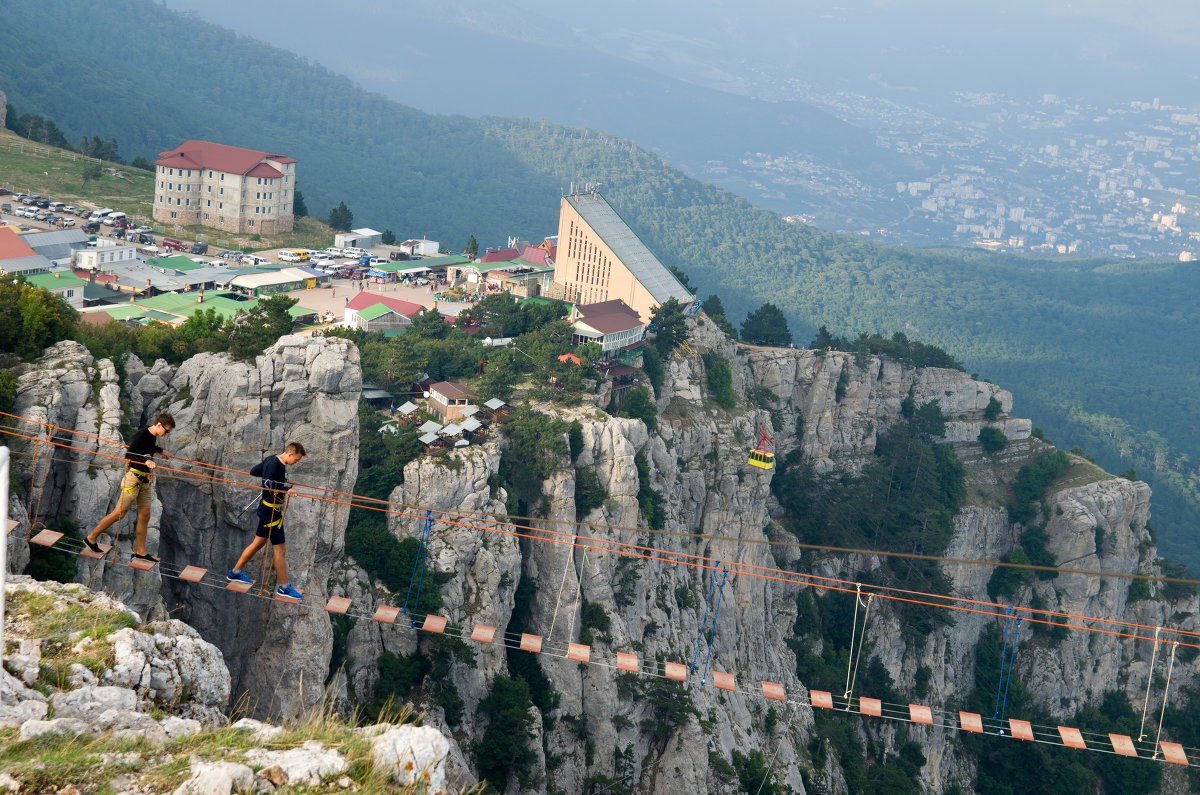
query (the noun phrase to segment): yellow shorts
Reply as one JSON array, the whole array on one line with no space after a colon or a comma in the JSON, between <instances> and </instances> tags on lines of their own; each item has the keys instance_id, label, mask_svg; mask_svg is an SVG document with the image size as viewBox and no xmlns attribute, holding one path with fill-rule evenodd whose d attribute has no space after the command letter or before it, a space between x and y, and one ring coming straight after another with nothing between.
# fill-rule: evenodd
<instances>
[{"instance_id":1,"label":"yellow shorts","mask_svg":"<svg viewBox=\"0 0 1200 795\"><path fill-rule=\"evenodd\" d=\"M121 490L116 509L122 513L128 510L131 505L136 503L137 509L150 508L151 504L151 480L148 475L144 483L132 471L127 469L121 483Z\"/></svg>"}]
</instances>

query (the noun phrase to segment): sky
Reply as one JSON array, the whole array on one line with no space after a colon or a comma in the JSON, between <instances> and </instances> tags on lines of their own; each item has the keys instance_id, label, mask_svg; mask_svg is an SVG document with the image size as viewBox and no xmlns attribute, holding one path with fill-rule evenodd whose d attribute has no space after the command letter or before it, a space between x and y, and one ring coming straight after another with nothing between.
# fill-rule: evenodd
<instances>
[{"instance_id":1,"label":"sky","mask_svg":"<svg viewBox=\"0 0 1200 795\"><path fill-rule=\"evenodd\" d=\"M365 85L404 102L404 86L412 86L413 106L435 112L472 112L466 99L457 105L453 87L438 86L436 99L419 89L430 58L443 59L458 49L479 47L482 39L519 42L524 47L566 47L583 58L600 52L694 84L774 101L797 98L796 90L857 92L939 109L957 92L1050 93L1101 103L1127 102L1157 91L1167 103L1186 105L1200 93L1200 3L1168 0L1151 4L1121 0L1006 0L1002 3L952 3L945 0L840 0L837 4L772 0L655 0L607 0L603 3L563 3L559 0L497 0L485 3L460 0L345 0L332 21L328 3L305 0L166 0L167 5L297 52ZM547 96L547 117L552 118L552 99Z\"/></svg>"}]
</instances>

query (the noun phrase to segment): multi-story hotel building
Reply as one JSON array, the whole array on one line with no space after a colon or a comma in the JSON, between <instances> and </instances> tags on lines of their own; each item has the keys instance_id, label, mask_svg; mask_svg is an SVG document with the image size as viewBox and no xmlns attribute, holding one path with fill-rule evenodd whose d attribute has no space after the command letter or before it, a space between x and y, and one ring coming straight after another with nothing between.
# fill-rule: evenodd
<instances>
[{"instance_id":1,"label":"multi-story hotel building","mask_svg":"<svg viewBox=\"0 0 1200 795\"><path fill-rule=\"evenodd\" d=\"M295 159L282 155L202 141L190 140L173 150L161 153L156 163L156 180L153 219L162 222L181 225L202 225L240 234L272 234L291 231L294 223Z\"/></svg>"},{"instance_id":2,"label":"multi-story hotel building","mask_svg":"<svg viewBox=\"0 0 1200 795\"><path fill-rule=\"evenodd\" d=\"M554 281L563 292L562 298L576 304L593 304L619 299L636 311L643 322L649 322L654 308L675 297L687 313L696 307L696 299L645 245L597 191L565 195L561 201L558 241L555 263Z\"/></svg>"}]
</instances>

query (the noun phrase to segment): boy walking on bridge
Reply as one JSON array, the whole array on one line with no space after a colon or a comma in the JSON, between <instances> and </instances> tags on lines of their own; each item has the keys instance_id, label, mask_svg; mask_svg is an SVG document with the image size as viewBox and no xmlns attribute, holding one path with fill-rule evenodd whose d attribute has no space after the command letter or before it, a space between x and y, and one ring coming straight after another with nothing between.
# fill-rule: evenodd
<instances>
[{"instance_id":1,"label":"boy walking on bridge","mask_svg":"<svg viewBox=\"0 0 1200 795\"><path fill-rule=\"evenodd\" d=\"M273 560L279 583L276 591L278 595L294 599L301 599L303 594L289 584L286 569L286 547L283 523L283 509L286 493L292 487L287 481L286 467L298 463L306 454L302 444L290 441L282 454L270 456L250 470L250 475L262 477L262 496L257 510L258 526L255 539L245 548L234 568L227 572L228 581L253 584L254 580L244 573L243 569L269 540L273 549Z\"/></svg>"},{"instance_id":2,"label":"boy walking on bridge","mask_svg":"<svg viewBox=\"0 0 1200 795\"><path fill-rule=\"evenodd\" d=\"M157 454L169 459L168 454L156 444L156 440L169 434L176 424L171 414L162 412L156 416L152 425L140 429L132 437L126 453L127 470L121 482L121 492L115 509L103 518L85 538L85 543L93 553L102 554L102 549L97 543L97 538L112 525L122 519L132 504L136 504L138 509L134 550L131 560L139 559L156 563L161 559L146 552L146 536L151 510L152 472L156 465L151 456Z\"/></svg>"}]
</instances>

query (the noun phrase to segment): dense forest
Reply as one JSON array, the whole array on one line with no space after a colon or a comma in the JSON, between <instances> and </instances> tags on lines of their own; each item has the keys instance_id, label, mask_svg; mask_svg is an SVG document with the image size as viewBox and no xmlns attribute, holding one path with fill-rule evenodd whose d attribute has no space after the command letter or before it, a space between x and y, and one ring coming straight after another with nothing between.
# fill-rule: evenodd
<instances>
[{"instance_id":1,"label":"dense forest","mask_svg":"<svg viewBox=\"0 0 1200 795\"><path fill-rule=\"evenodd\" d=\"M474 235L483 246L502 245L510 234L535 240L557 231L558 196L572 183L599 182L609 200L666 264L683 270L703 298L718 291L733 323L768 300L785 314L796 343L808 343L821 325L846 338L903 331L913 339L943 347L967 368L1014 391L1016 415L1031 417L1060 447L1082 446L1110 471L1133 469L1155 488L1154 509L1162 553L1200 566L1189 528L1200 522L1200 432L1189 421L1200 400L1200 376L1192 353L1200 339L1190 297L1197 294L1200 271L1188 263L1025 258L1014 254L887 247L785 221L724 190L689 179L634 143L608 134L529 120L430 116L366 92L308 60L142 0L117 0L104 6L22 1L7 4L6 24L0 27L0 86L18 113L53 119L68 141L90 136L119 143L122 157L154 157L190 137L278 151L298 158L300 185L311 207L350 206L357 223L440 240L457 251ZM94 31L105 30L105 48L94 48Z\"/></svg>"}]
</instances>

